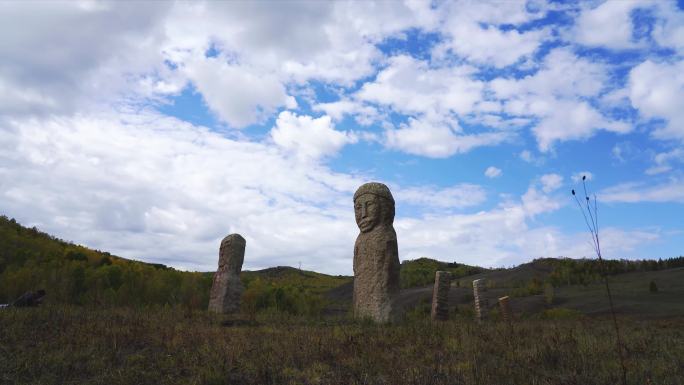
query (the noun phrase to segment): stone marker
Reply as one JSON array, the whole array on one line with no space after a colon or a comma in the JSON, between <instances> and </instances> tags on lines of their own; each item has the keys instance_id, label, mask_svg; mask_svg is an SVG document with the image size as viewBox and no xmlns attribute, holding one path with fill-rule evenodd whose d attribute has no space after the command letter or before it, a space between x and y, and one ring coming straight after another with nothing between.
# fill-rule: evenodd
<instances>
[{"instance_id":1,"label":"stone marker","mask_svg":"<svg viewBox=\"0 0 684 385\"><path fill-rule=\"evenodd\" d=\"M487 318L487 307L488 303L486 298L484 297L484 293L486 290L486 280L484 279L473 280L473 291L475 307L475 311L476 321L480 322Z\"/></svg>"},{"instance_id":2,"label":"stone marker","mask_svg":"<svg viewBox=\"0 0 684 385\"><path fill-rule=\"evenodd\" d=\"M433 289L432 307L431 316L433 321L437 320L442 321L448 320L449 316L448 309L448 299L451 280L451 276L449 272L443 271L437 271L435 275L435 281Z\"/></svg>"},{"instance_id":3,"label":"stone marker","mask_svg":"<svg viewBox=\"0 0 684 385\"><path fill-rule=\"evenodd\" d=\"M505 322L511 322L512 320L512 313L510 305L509 296L505 296L498 299L501 313L502 317Z\"/></svg>"},{"instance_id":4,"label":"stone marker","mask_svg":"<svg viewBox=\"0 0 684 385\"><path fill-rule=\"evenodd\" d=\"M243 286L240 280L240 274L244 258L246 243L245 239L239 234L230 234L223 239L220 246L218 269L213 279L209 302L209 311L223 314L232 313L238 311L240 306L241 295L243 291Z\"/></svg>"},{"instance_id":5,"label":"stone marker","mask_svg":"<svg viewBox=\"0 0 684 385\"><path fill-rule=\"evenodd\" d=\"M387 186L381 183L372 182L361 185L354 195L354 202L355 218L360 231L355 243L353 264L354 276L353 307L355 317L364 318L368 317L378 322L389 322L396 316L393 304L395 298L399 291L399 265L397 238L393 225L395 210L394 200L390 191Z\"/></svg>"}]
</instances>

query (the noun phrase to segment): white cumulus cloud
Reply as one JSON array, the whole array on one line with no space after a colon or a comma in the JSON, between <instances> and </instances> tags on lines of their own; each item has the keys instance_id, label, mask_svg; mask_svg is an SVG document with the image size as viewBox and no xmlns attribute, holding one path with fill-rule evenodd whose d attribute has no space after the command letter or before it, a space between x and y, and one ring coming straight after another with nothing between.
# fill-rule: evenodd
<instances>
[{"instance_id":1,"label":"white cumulus cloud","mask_svg":"<svg viewBox=\"0 0 684 385\"><path fill-rule=\"evenodd\" d=\"M633 0L631 1L605 1L594 7L590 5L585 7L576 21L574 32L575 41L581 44L591 46L602 46L617 49L636 48L640 43L633 38L633 31L632 12L637 8L654 4L653 2Z\"/></svg>"},{"instance_id":2,"label":"white cumulus cloud","mask_svg":"<svg viewBox=\"0 0 684 385\"><path fill-rule=\"evenodd\" d=\"M470 78L475 68L467 66L431 69L429 63L404 55L399 55L389 59L388 66L378 73L375 81L365 83L356 95L358 99L391 107L393 110L408 114L422 114L431 118L444 116L453 113L465 114L471 111L476 102L481 100L484 83Z\"/></svg>"},{"instance_id":3,"label":"white cumulus cloud","mask_svg":"<svg viewBox=\"0 0 684 385\"><path fill-rule=\"evenodd\" d=\"M503 31L495 27L483 27L477 24L458 24L450 31L454 40L451 44L439 46L435 53L440 56L444 54L439 51L449 49L458 54L465 57L478 64L491 64L498 67L502 67L513 64L522 58L531 54L537 49L546 33L542 31L520 33L515 30Z\"/></svg>"},{"instance_id":4,"label":"white cumulus cloud","mask_svg":"<svg viewBox=\"0 0 684 385\"><path fill-rule=\"evenodd\" d=\"M508 134L503 132L489 132L478 134L463 135L458 133L459 129L455 129L448 123L435 123L411 119L408 124L396 129L389 129L385 131L386 147L397 149L412 154L435 158L444 158L459 153L465 153L476 147L499 144L508 138Z\"/></svg>"},{"instance_id":5,"label":"white cumulus cloud","mask_svg":"<svg viewBox=\"0 0 684 385\"><path fill-rule=\"evenodd\" d=\"M287 111L283 111L279 115L273 128L270 133L272 140L279 146L294 153L301 158L316 159L326 156L330 156L336 154L345 144L357 142L358 138L353 133L337 131L334 127L329 116L323 116L316 118L304 115L298 116L297 114Z\"/></svg>"},{"instance_id":6,"label":"white cumulus cloud","mask_svg":"<svg viewBox=\"0 0 684 385\"><path fill-rule=\"evenodd\" d=\"M549 174L545 174L540 177L540 182L542 186L542 190L547 193L557 190L559 188L563 185L563 177L558 174L553 173Z\"/></svg>"},{"instance_id":7,"label":"white cumulus cloud","mask_svg":"<svg viewBox=\"0 0 684 385\"><path fill-rule=\"evenodd\" d=\"M629 76L629 96L633 107L639 110L640 114L647 118L662 118L666 120L665 126L652 131L655 137L661 139L673 139L684 140L684 60L671 63L658 63L648 60L631 69Z\"/></svg>"},{"instance_id":8,"label":"white cumulus cloud","mask_svg":"<svg viewBox=\"0 0 684 385\"><path fill-rule=\"evenodd\" d=\"M234 127L241 128L250 124L259 123L272 116L277 109L281 107L295 108L297 104L295 99L287 94L284 86L277 77L267 74L255 74L247 68L235 65L226 64L225 61L215 58L207 58L186 64L185 71L202 95L209 108L217 114L220 118Z\"/></svg>"},{"instance_id":9,"label":"white cumulus cloud","mask_svg":"<svg viewBox=\"0 0 684 385\"><path fill-rule=\"evenodd\" d=\"M538 118L538 123L532 126L532 131L536 138L541 151L545 152L551 150L554 143L569 140L587 139L600 129L621 134L629 132L633 129L629 124L623 121L611 119L605 116L586 100L589 98L598 96L606 86L608 78L607 69L604 65L581 58L566 48L559 48L550 52L544 59L541 67L535 74L519 79L498 78L490 82L489 86L496 97L503 101L504 111L515 116Z\"/></svg>"},{"instance_id":10,"label":"white cumulus cloud","mask_svg":"<svg viewBox=\"0 0 684 385\"><path fill-rule=\"evenodd\" d=\"M646 170L646 174L651 175L659 174L667 172L673 170L673 164L678 162L680 163L684 162L684 148L675 148L673 150L656 154L654 157L654 165Z\"/></svg>"},{"instance_id":11,"label":"white cumulus cloud","mask_svg":"<svg viewBox=\"0 0 684 385\"><path fill-rule=\"evenodd\" d=\"M484 175L489 178L496 178L501 176L502 174L502 170L496 167L492 166L490 166L485 170Z\"/></svg>"},{"instance_id":12,"label":"white cumulus cloud","mask_svg":"<svg viewBox=\"0 0 684 385\"><path fill-rule=\"evenodd\" d=\"M673 202L684 203L684 182L680 179L671 179L670 181L652 184L641 182L634 182L622 183L599 192L598 197L599 201L610 202L637 203L642 202Z\"/></svg>"},{"instance_id":13,"label":"white cumulus cloud","mask_svg":"<svg viewBox=\"0 0 684 385\"><path fill-rule=\"evenodd\" d=\"M486 193L482 187L477 185L465 183L444 188L437 188L429 186L402 188L400 187L394 195L395 200L405 204L419 205L423 207L445 209L454 208L459 209L467 207L479 205L486 200Z\"/></svg>"}]
</instances>

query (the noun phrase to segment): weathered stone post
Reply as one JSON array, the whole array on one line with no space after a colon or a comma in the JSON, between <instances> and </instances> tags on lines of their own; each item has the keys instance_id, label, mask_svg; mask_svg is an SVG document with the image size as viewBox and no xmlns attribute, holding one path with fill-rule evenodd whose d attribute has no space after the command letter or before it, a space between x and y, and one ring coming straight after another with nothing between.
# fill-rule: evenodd
<instances>
[{"instance_id":1,"label":"weathered stone post","mask_svg":"<svg viewBox=\"0 0 684 385\"><path fill-rule=\"evenodd\" d=\"M480 322L487 318L487 307L488 303L486 298L484 297L484 293L486 290L486 280L484 279L473 280L473 291L475 308L475 312L476 320Z\"/></svg>"},{"instance_id":2,"label":"weathered stone post","mask_svg":"<svg viewBox=\"0 0 684 385\"><path fill-rule=\"evenodd\" d=\"M353 263L354 277L353 306L355 317L363 318L367 317L379 322L391 321L396 315L393 307L395 298L399 291L399 264L397 239L393 224L395 212L395 203L389 188L381 183L372 182L364 184L358 188L353 198L356 222L360 230L354 246L354 259Z\"/></svg>"},{"instance_id":3,"label":"weathered stone post","mask_svg":"<svg viewBox=\"0 0 684 385\"><path fill-rule=\"evenodd\" d=\"M448 307L448 300L451 281L451 276L449 272L443 271L437 271L435 274L435 281L433 289L433 293L431 315L433 321L443 321L448 320L449 316Z\"/></svg>"},{"instance_id":4,"label":"weathered stone post","mask_svg":"<svg viewBox=\"0 0 684 385\"><path fill-rule=\"evenodd\" d=\"M501 313L502 317L505 322L511 322L512 320L512 311L510 305L509 296L505 296L498 299Z\"/></svg>"},{"instance_id":5,"label":"weathered stone post","mask_svg":"<svg viewBox=\"0 0 684 385\"><path fill-rule=\"evenodd\" d=\"M231 313L238 311L240 306L241 295L243 291L243 286L240 280L240 274L243 263L246 244L245 239L239 234L230 234L223 239L220 246L218 269L214 276L210 296L208 310L212 312L224 314Z\"/></svg>"}]
</instances>

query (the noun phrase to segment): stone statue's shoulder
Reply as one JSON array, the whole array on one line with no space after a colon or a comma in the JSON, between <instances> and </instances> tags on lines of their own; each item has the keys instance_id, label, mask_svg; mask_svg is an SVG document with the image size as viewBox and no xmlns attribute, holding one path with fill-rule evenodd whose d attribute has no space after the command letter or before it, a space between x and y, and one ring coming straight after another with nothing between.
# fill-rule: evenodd
<instances>
[{"instance_id":1,"label":"stone statue's shoulder","mask_svg":"<svg viewBox=\"0 0 684 385\"><path fill-rule=\"evenodd\" d=\"M382 228L381 234L381 239L386 240L394 240L396 243L397 237L396 232L394 228L391 226L387 226Z\"/></svg>"}]
</instances>

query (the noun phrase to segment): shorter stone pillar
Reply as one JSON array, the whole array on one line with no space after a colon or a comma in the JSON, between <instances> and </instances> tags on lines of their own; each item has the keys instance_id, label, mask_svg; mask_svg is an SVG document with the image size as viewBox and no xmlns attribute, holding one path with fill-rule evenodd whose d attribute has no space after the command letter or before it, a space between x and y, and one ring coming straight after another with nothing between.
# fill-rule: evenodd
<instances>
[{"instance_id":1,"label":"shorter stone pillar","mask_svg":"<svg viewBox=\"0 0 684 385\"><path fill-rule=\"evenodd\" d=\"M513 318L512 317L512 311L510 305L509 296L505 296L498 299L502 318L505 322L511 322Z\"/></svg>"},{"instance_id":2,"label":"shorter stone pillar","mask_svg":"<svg viewBox=\"0 0 684 385\"><path fill-rule=\"evenodd\" d=\"M437 271L435 275L435 281L433 289L433 293L431 315L433 321L443 321L448 320L449 316L448 307L448 300L451 281L451 276L449 272L443 271Z\"/></svg>"},{"instance_id":3,"label":"shorter stone pillar","mask_svg":"<svg viewBox=\"0 0 684 385\"><path fill-rule=\"evenodd\" d=\"M480 322L487 318L487 310L488 302L483 293L486 291L486 280L484 279L473 280L473 291L475 310L475 316L477 321Z\"/></svg>"},{"instance_id":4,"label":"shorter stone pillar","mask_svg":"<svg viewBox=\"0 0 684 385\"><path fill-rule=\"evenodd\" d=\"M246 243L245 239L239 234L230 234L223 239L220 246L218 269L214 276L210 296L208 310L212 312L223 314L232 313L238 311L240 306L241 296L244 289L240 279L240 274L244 258Z\"/></svg>"}]
</instances>

